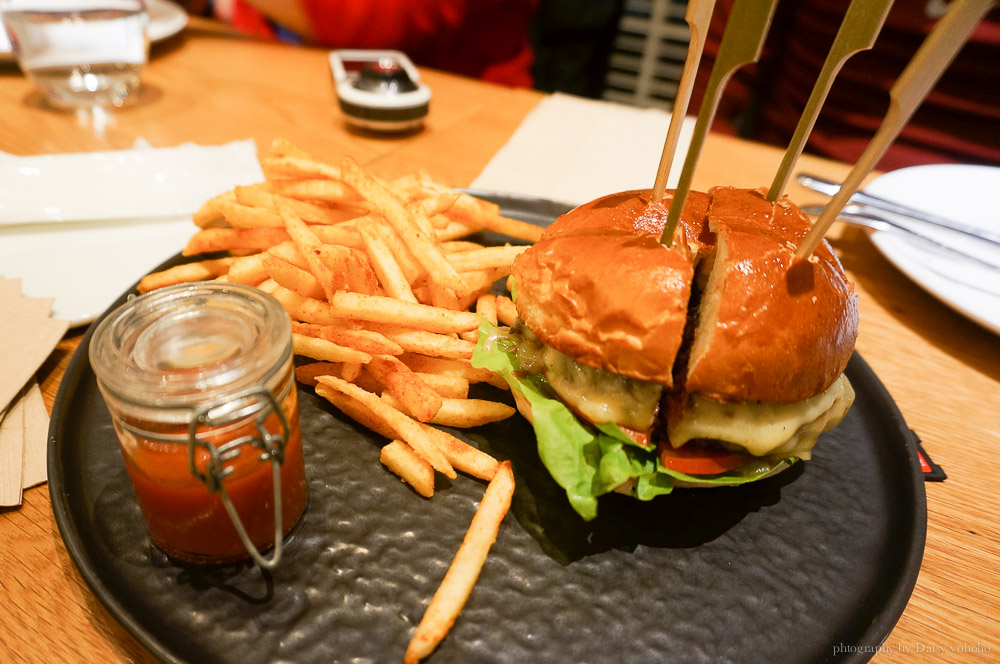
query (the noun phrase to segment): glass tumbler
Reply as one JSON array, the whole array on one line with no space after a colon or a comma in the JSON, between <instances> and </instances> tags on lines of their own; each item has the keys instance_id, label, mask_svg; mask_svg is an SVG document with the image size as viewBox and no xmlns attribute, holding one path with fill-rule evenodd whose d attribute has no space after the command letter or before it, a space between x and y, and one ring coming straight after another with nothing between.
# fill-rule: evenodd
<instances>
[{"instance_id":1,"label":"glass tumbler","mask_svg":"<svg viewBox=\"0 0 1000 664\"><path fill-rule=\"evenodd\" d=\"M140 72L148 60L149 44L147 33L148 15L144 0L0 0L0 11L12 49L23 72L35 85L50 104L58 108L107 107L123 106L140 84Z\"/></svg>"},{"instance_id":2,"label":"glass tumbler","mask_svg":"<svg viewBox=\"0 0 1000 664\"><path fill-rule=\"evenodd\" d=\"M199 282L160 289L133 299L110 313L95 328L89 346L90 359L119 440L121 452L152 541L171 557L194 563L227 563L251 557L260 567L273 568L281 557L282 541L306 508L307 490L292 359L291 327L288 315L276 300L253 287L215 282ZM273 548L269 560L262 554Z\"/></svg>"}]
</instances>

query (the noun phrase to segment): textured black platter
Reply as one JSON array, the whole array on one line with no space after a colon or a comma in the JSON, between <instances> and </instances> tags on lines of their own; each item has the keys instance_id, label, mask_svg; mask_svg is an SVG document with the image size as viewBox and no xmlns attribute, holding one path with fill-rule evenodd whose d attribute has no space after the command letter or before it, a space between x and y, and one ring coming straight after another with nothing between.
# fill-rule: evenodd
<instances>
[{"instance_id":1,"label":"textured black platter","mask_svg":"<svg viewBox=\"0 0 1000 664\"><path fill-rule=\"evenodd\" d=\"M866 363L856 354L846 370L858 397L844 423L821 438L812 460L766 481L735 488L679 491L646 504L612 495L603 500L597 520L581 522L538 461L531 428L520 418L456 434L501 459L512 459L517 485L513 505L470 600L450 634L428 661L434 664L493 662L815 662L868 660L896 623L912 592L922 558L926 527L925 495L914 444L894 402ZM440 481L431 501L418 497L377 461L383 440L352 422L308 389L299 390L311 503L289 540L281 566L270 575L248 565L209 569L180 566L150 544L87 355L89 331L68 367L56 400L49 437L49 483L55 517L71 556L94 593L126 628L162 661L253 664L268 662L397 662L463 536L485 485L467 477ZM551 202L492 195L509 215L544 225L567 208Z\"/></svg>"}]
</instances>

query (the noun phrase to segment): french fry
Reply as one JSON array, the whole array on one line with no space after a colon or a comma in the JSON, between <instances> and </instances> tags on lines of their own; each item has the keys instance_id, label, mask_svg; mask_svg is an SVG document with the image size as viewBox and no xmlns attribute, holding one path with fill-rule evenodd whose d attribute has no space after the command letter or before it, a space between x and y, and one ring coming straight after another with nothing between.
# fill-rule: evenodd
<instances>
[{"instance_id":1,"label":"french fry","mask_svg":"<svg viewBox=\"0 0 1000 664\"><path fill-rule=\"evenodd\" d=\"M349 220L354 219L364 214L364 209L351 204L340 206L319 205L306 201L280 196L258 186L237 186L234 191L237 203L245 206L267 210L277 214L277 199L281 199L284 203L288 204L303 221L310 224L334 224Z\"/></svg>"},{"instance_id":2,"label":"french fry","mask_svg":"<svg viewBox=\"0 0 1000 664\"><path fill-rule=\"evenodd\" d=\"M494 326L498 325L497 313L497 296L493 293L483 293L478 298L476 304L476 313L484 318Z\"/></svg>"},{"instance_id":3,"label":"french fry","mask_svg":"<svg viewBox=\"0 0 1000 664\"><path fill-rule=\"evenodd\" d=\"M367 369L367 365L362 365L362 369L356 377L350 381L362 389L375 394L380 394L385 390L385 386L374 377Z\"/></svg>"},{"instance_id":4,"label":"french fry","mask_svg":"<svg viewBox=\"0 0 1000 664\"><path fill-rule=\"evenodd\" d=\"M182 255L187 256L223 251L236 251L240 250L261 251L281 242L288 240L289 236L284 229L274 228L204 228L193 235L189 240L186 246L182 251Z\"/></svg>"},{"instance_id":5,"label":"french fry","mask_svg":"<svg viewBox=\"0 0 1000 664\"><path fill-rule=\"evenodd\" d=\"M326 225L316 224L309 227L312 232L325 244L340 245L360 250L364 250L364 244L360 234L352 225L351 221L338 224Z\"/></svg>"},{"instance_id":6,"label":"french fry","mask_svg":"<svg viewBox=\"0 0 1000 664\"><path fill-rule=\"evenodd\" d=\"M292 326L293 333L324 339L336 344L352 348L373 355L398 355L404 352L402 346L378 332L364 329L356 329L342 325L318 325L293 321Z\"/></svg>"},{"instance_id":7,"label":"french fry","mask_svg":"<svg viewBox=\"0 0 1000 664\"><path fill-rule=\"evenodd\" d=\"M268 251L263 253L262 266L271 279L282 286L304 297L310 298L321 299L325 297L325 293L319 282L312 273Z\"/></svg>"},{"instance_id":8,"label":"french fry","mask_svg":"<svg viewBox=\"0 0 1000 664\"><path fill-rule=\"evenodd\" d=\"M335 293L347 287L347 281L345 275L341 272L337 272L329 268L322 259L321 252L324 246L320 240L296 214L292 209L279 200L277 204L279 213L285 224L285 229L300 253L309 265L310 271L319 283L329 301Z\"/></svg>"},{"instance_id":9,"label":"french fry","mask_svg":"<svg viewBox=\"0 0 1000 664\"><path fill-rule=\"evenodd\" d=\"M438 430L423 425L381 401L377 396L341 379L331 376L321 376L317 378L319 383L351 398L356 402L366 406L373 415L382 420L385 426L392 430L397 435L389 438L399 437L408 444L437 471L452 479L458 476L443 452L432 442L427 430L434 431Z\"/></svg>"},{"instance_id":10,"label":"french fry","mask_svg":"<svg viewBox=\"0 0 1000 664\"><path fill-rule=\"evenodd\" d=\"M425 424L419 424L423 428L427 437L442 451L449 462L455 469L476 478L488 481L494 476L499 462L490 455L444 431Z\"/></svg>"},{"instance_id":11,"label":"french fry","mask_svg":"<svg viewBox=\"0 0 1000 664\"><path fill-rule=\"evenodd\" d=\"M463 273L463 277L474 292L478 293L492 288L495 282L502 278L509 272L510 266L481 270L470 272Z\"/></svg>"},{"instance_id":12,"label":"french fry","mask_svg":"<svg viewBox=\"0 0 1000 664\"><path fill-rule=\"evenodd\" d=\"M368 363L373 358L370 354L351 348L339 345L324 339L293 333L292 337L293 343L293 352L297 355L301 355L313 359L328 362L353 362Z\"/></svg>"},{"instance_id":13,"label":"french fry","mask_svg":"<svg viewBox=\"0 0 1000 664\"><path fill-rule=\"evenodd\" d=\"M418 376L430 387L443 397L460 399L468 397L469 385L469 381L461 377L417 372L413 372Z\"/></svg>"},{"instance_id":14,"label":"french fry","mask_svg":"<svg viewBox=\"0 0 1000 664\"><path fill-rule=\"evenodd\" d=\"M492 324L497 326L496 295L491 292L480 293L476 301L475 310L477 314ZM474 345L478 340L478 330L460 333L460 337L465 340Z\"/></svg>"},{"instance_id":15,"label":"french fry","mask_svg":"<svg viewBox=\"0 0 1000 664\"><path fill-rule=\"evenodd\" d=\"M289 155L280 157L265 157L259 160L263 171L268 175L268 179L281 179L285 178L294 179L328 178L334 180L341 180L340 169L323 162L298 156Z\"/></svg>"},{"instance_id":16,"label":"french fry","mask_svg":"<svg viewBox=\"0 0 1000 664\"><path fill-rule=\"evenodd\" d=\"M399 440L395 440L382 447L380 454L380 462L407 483L420 495L427 498L432 497L434 492L434 471L428 462L422 458L407 444Z\"/></svg>"},{"instance_id":17,"label":"french fry","mask_svg":"<svg viewBox=\"0 0 1000 664\"><path fill-rule=\"evenodd\" d=\"M304 270L308 271L309 268L307 263L291 240L289 240L275 245L267 249L266 253L282 259Z\"/></svg>"},{"instance_id":18,"label":"french fry","mask_svg":"<svg viewBox=\"0 0 1000 664\"><path fill-rule=\"evenodd\" d=\"M374 355L365 367L377 381L383 384L401 405L399 409L422 422L431 421L440 409L443 401L442 397L424 382L408 367L393 356L385 355Z\"/></svg>"},{"instance_id":19,"label":"french fry","mask_svg":"<svg viewBox=\"0 0 1000 664\"><path fill-rule=\"evenodd\" d=\"M333 314L328 303L320 299L305 297L272 281L266 289L261 286L257 286L275 297L292 318L296 320L319 325L329 325L344 324L344 319Z\"/></svg>"},{"instance_id":20,"label":"french fry","mask_svg":"<svg viewBox=\"0 0 1000 664\"><path fill-rule=\"evenodd\" d=\"M452 240L439 243L439 247L444 254L449 254L482 249L486 248L484 245L474 242L466 240Z\"/></svg>"},{"instance_id":21,"label":"french fry","mask_svg":"<svg viewBox=\"0 0 1000 664\"><path fill-rule=\"evenodd\" d=\"M453 220L444 227L435 229L435 236L439 242L453 241L470 235L481 229L481 228L464 221Z\"/></svg>"},{"instance_id":22,"label":"french fry","mask_svg":"<svg viewBox=\"0 0 1000 664\"><path fill-rule=\"evenodd\" d=\"M319 361L298 366L295 370L296 379L304 384L314 387L317 383L316 377L322 375L333 375L353 383L359 376L364 365L357 362L325 362Z\"/></svg>"},{"instance_id":23,"label":"french fry","mask_svg":"<svg viewBox=\"0 0 1000 664\"><path fill-rule=\"evenodd\" d=\"M503 217L500 213L499 206L473 197L462 192L449 212L455 217L461 220L465 220L481 228L485 228L512 238L527 241L532 243L537 242L541 235L543 229L527 222Z\"/></svg>"},{"instance_id":24,"label":"french fry","mask_svg":"<svg viewBox=\"0 0 1000 664\"><path fill-rule=\"evenodd\" d=\"M460 196L459 192L439 192L415 202L413 206L416 212L428 218L441 214L447 213Z\"/></svg>"},{"instance_id":25,"label":"french fry","mask_svg":"<svg viewBox=\"0 0 1000 664\"><path fill-rule=\"evenodd\" d=\"M437 373L465 378L471 383L480 383L484 382L499 387L506 384L504 380L490 370L474 368L468 360L432 357L407 352L397 357L415 372L426 373Z\"/></svg>"},{"instance_id":26,"label":"french fry","mask_svg":"<svg viewBox=\"0 0 1000 664\"><path fill-rule=\"evenodd\" d=\"M465 311L453 311L421 304L405 302L390 297L339 291L330 299L330 312L338 317L384 323L421 329L433 332L459 332L475 329L480 324L475 314Z\"/></svg>"},{"instance_id":27,"label":"french fry","mask_svg":"<svg viewBox=\"0 0 1000 664\"><path fill-rule=\"evenodd\" d=\"M222 204L222 215L226 222L233 228L284 228L284 222L276 211L268 209L248 206L235 201L229 201Z\"/></svg>"},{"instance_id":28,"label":"french fry","mask_svg":"<svg viewBox=\"0 0 1000 664\"><path fill-rule=\"evenodd\" d=\"M272 183L274 193L287 197L312 202L320 201L333 204L354 203L366 209L370 209L370 207L361 203L357 192L343 182L329 179L309 179L305 180L277 180Z\"/></svg>"},{"instance_id":29,"label":"french fry","mask_svg":"<svg viewBox=\"0 0 1000 664\"><path fill-rule=\"evenodd\" d=\"M346 395L316 380L315 390L317 394L324 398L346 415L366 428L389 440L396 438L396 433L383 419L379 417L369 408L357 400Z\"/></svg>"},{"instance_id":30,"label":"french fry","mask_svg":"<svg viewBox=\"0 0 1000 664\"><path fill-rule=\"evenodd\" d=\"M270 295L274 296L281 290L286 290L281 287L272 279L269 278L256 286L258 289Z\"/></svg>"},{"instance_id":31,"label":"french fry","mask_svg":"<svg viewBox=\"0 0 1000 664\"><path fill-rule=\"evenodd\" d=\"M403 272L391 249L378 228L378 222L370 218L357 221L357 228L364 241L371 265L380 283L387 294L398 299L409 302L416 303L417 301Z\"/></svg>"},{"instance_id":32,"label":"french fry","mask_svg":"<svg viewBox=\"0 0 1000 664\"><path fill-rule=\"evenodd\" d=\"M316 251L320 259L327 268L333 272L342 274L346 282L346 286L349 290L359 293L371 295L379 293L378 279L368 260L367 255L358 250L339 245L321 244Z\"/></svg>"},{"instance_id":33,"label":"french fry","mask_svg":"<svg viewBox=\"0 0 1000 664\"><path fill-rule=\"evenodd\" d=\"M457 311L469 308L463 305L463 300L459 298L455 292L443 285L430 279L427 284L427 291L429 300L426 304L431 304L436 307Z\"/></svg>"},{"instance_id":34,"label":"french fry","mask_svg":"<svg viewBox=\"0 0 1000 664\"><path fill-rule=\"evenodd\" d=\"M413 353L437 357L460 359L471 359L475 347L474 343L445 334L436 333L415 329L375 323L369 323L366 327L380 332L401 346L403 350Z\"/></svg>"},{"instance_id":35,"label":"french fry","mask_svg":"<svg viewBox=\"0 0 1000 664\"><path fill-rule=\"evenodd\" d=\"M269 154L274 157L284 157L289 156L312 160L316 159L310 153L285 138L278 137L272 140L269 150Z\"/></svg>"},{"instance_id":36,"label":"french fry","mask_svg":"<svg viewBox=\"0 0 1000 664\"><path fill-rule=\"evenodd\" d=\"M418 262L397 233L386 222L373 228L382 238L391 251L406 279L411 286L415 285L423 281L426 276L426 271Z\"/></svg>"},{"instance_id":37,"label":"french fry","mask_svg":"<svg viewBox=\"0 0 1000 664\"><path fill-rule=\"evenodd\" d=\"M434 241L411 214L386 190L360 168L352 158L346 157L343 162L342 170L345 181L375 206L383 215L404 241L418 262L426 269L428 276L461 296L468 292L468 287L454 268L447 262Z\"/></svg>"},{"instance_id":38,"label":"french fry","mask_svg":"<svg viewBox=\"0 0 1000 664\"><path fill-rule=\"evenodd\" d=\"M468 272L490 268L509 267L515 259L529 247L528 245L505 245L501 246L487 247L482 249L446 254L447 261L459 272Z\"/></svg>"},{"instance_id":39,"label":"french fry","mask_svg":"<svg viewBox=\"0 0 1000 664\"><path fill-rule=\"evenodd\" d=\"M262 252L245 256L235 257L226 274L228 282L238 283L255 286L269 278L269 275L263 265L264 253Z\"/></svg>"},{"instance_id":40,"label":"french fry","mask_svg":"<svg viewBox=\"0 0 1000 664\"><path fill-rule=\"evenodd\" d=\"M345 363L318 361L311 363L300 365L295 368L295 375L297 381L309 386L316 386L318 382L315 378L322 375L331 375L344 378L343 371L343 367Z\"/></svg>"},{"instance_id":41,"label":"french fry","mask_svg":"<svg viewBox=\"0 0 1000 664\"><path fill-rule=\"evenodd\" d=\"M448 633L468 599L483 567L489 552L497 538L500 526L511 505L514 488L513 474L509 462L504 461L499 467L495 475L488 485L467 532L444 577L422 617L409 643L403 660L405 664L415 664L431 654Z\"/></svg>"},{"instance_id":42,"label":"french fry","mask_svg":"<svg viewBox=\"0 0 1000 664\"><path fill-rule=\"evenodd\" d=\"M227 272L235 259L231 256L217 259L211 259L178 265L159 272L149 274L141 279L137 287L140 293L146 293L167 286L183 283L213 279Z\"/></svg>"},{"instance_id":43,"label":"french fry","mask_svg":"<svg viewBox=\"0 0 1000 664\"><path fill-rule=\"evenodd\" d=\"M505 404L488 400L461 398L443 398L437 412L428 420L420 420L432 424L460 428L471 428L506 419L512 416L517 410ZM390 392L382 393L381 398L392 406L412 416L413 414L408 407Z\"/></svg>"},{"instance_id":44,"label":"french fry","mask_svg":"<svg viewBox=\"0 0 1000 664\"><path fill-rule=\"evenodd\" d=\"M207 201L194 213L192 218L195 225L201 228L206 228L212 225L222 217L222 208L225 203L233 200L235 197L232 191L228 191L211 198Z\"/></svg>"},{"instance_id":45,"label":"french fry","mask_svg":"<svg viewBox=\"0 0 1000 664\"><path fill-rule=\"evenodd\" d=\"M517 319L518 315L516 308L512 300L508 297L501 295L496 298L497 319L499 323L508 326L512 326Z\"/></svg>"}]
</instances>

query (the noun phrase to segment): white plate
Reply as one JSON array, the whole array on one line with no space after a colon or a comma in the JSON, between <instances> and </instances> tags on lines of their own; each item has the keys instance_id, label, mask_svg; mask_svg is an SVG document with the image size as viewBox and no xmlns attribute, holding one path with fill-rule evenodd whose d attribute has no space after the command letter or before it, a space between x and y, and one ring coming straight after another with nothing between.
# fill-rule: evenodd
<instances>
[{"instance_id":1,"label":"white plate","mask_svg":"<svg viewBox=\"0 0 1000 664\"><path fill-rule=\"evenodd\" d=\"M147 33L151 42L157 42L168 38L178 33L186 27L188 18L186 12L177 5L167 0L146 0L147 10L149 14L149 23L147 29ZM5 31L0 28L0 62L14 60L9 41Z\"/></svg>"},{"instance_id":2,"label":"white plate","mask_svg":"<svg viewBox=\"0 0 1000 664\"><path fill-rule=\"evenodd\" d=\"M1000 189L1000 168L968 165L926 165L896 170L879 177L864 189L867 193L957 221L973 227L1000 232L1000 207L996 202L996 194ZM871 237L878 250L902 272L926 290L957 311L1000 335L1000 272L949 253L941 252L918 240L887 232L874 232ZM999 251L978 242L975 253L1000 257Z\"/></svg>"}]
</instances>

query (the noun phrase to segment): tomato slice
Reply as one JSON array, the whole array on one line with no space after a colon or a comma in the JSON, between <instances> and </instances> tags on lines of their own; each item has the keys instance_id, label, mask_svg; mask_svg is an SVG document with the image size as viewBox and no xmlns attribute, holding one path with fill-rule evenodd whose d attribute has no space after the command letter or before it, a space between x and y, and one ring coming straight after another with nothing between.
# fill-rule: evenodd
<instances>
[{"instance_id":1,"label":"tomato slice","mask_svg":"<svg viewBox=\"0 0 1000 664\"><path fill-rule=\"evenodd\" d=\"M640 431L623 426L619 424L618 428L638 445L647 449L651 448L653 444L651 438L650 431Z\"/></svg>"},{"instance_id":2,"label":"tomato slice","mask_svg":"<svg viewBox=\"0 0 1000 664\"><path fill-rule=\"evenodd\" d=\"M661 464L666 468L689 475L713 475L733 470L752 461L755 457L749 454L736 452L717 445L687 445L675 449L668 441L664 441L659 444L659 456Z\"/></svg>"}]
</instances>

